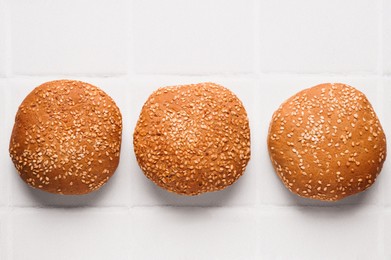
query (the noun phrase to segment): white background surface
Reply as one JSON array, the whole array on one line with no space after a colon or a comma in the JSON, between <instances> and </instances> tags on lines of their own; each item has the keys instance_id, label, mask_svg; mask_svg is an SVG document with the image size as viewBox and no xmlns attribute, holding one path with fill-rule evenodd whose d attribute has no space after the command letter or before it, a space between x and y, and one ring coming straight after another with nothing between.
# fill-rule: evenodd
<instances>
[{"instance_id":1,"label":"white background surface","mask_svg":"<svg viewBox=\"0 0 391 260\"><path fill-rule=\"evenodd\" d=\"M303 199L289 193L275 175L267 154L266 139L269 121L273 112L281 102L301 89L325 82L345 82L364 92L372 103L390 139L391 131L391 0L258 0L169 0L165 1L151 0L56 0L0 0L0 165L0 259L72 259L354 259L391 259L391 171L389 157L377 182L366 192L335 203L325 203ZM165 192L146 179L138 167L133 153L132 140L133 130L142 106L150 93L158 87L212 81L228 87L243 101L249 115L252 137L252 157L245 174L235 185L223 191L194 197L183 197ZM113 97L123 114L123 139L120 165L115 175L100 191L84 196L58 196L31 189L20 180L8 155L8 144L15 114L24 97L35 87L46 81L64 78L81 80L97 85Z\"/></svg>"}]
</instances>

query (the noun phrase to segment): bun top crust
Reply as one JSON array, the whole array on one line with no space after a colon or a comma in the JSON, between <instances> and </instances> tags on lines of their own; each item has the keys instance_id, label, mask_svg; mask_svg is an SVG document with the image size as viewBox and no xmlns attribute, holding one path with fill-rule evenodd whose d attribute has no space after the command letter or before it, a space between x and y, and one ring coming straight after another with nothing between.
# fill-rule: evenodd
<instances>
[{"instance_id":1,"label":"bun top crust","mask_svg":"<svg viewBox=\"0 0 391 260\"><path fill-rule=\"evenodd\" d=\"M187 195L195 195L206 192L221 190L235 182L243 173L250 158L250 132L247 114L240 100L228 89L213 83L202 83L190 85L176 86L160 88L151 95L143 106L134 134L134 149L139 164L146 176L162 188L175 193Z\"/></svg>"},{"instance_id":2,"label":"bun top crust","mask_svg":"<svg viewBox=\"0 0 391 260\"><path fill-rule=\"evenodd\" d=\"M34 89L25 99L20 106L16 115L15 122L10 142L9 152L13 162L23 180L31 186L51 193L70 194L85 194L100 188L111 177L118 165L122 130L122 118L119 110L115 103L106 93L94 86L84 82L69 80L58 80L45 83Z\"/></svg>"},{"instance_id":3,"label":"bun top crust","mask_svg":"<svg viewBox=\"0 0 391 260\"><path fill-rule=\"evenodd\" d=\"M339 83L332 84L326 83L301 91L284 102L273 115L269 130L268 141L269 156L278 175L289 190L301 196L319 200L334 201L342 199L350 195L363 191L372 185L380 172L386 157L386 138L380 123L371 105L363 93L350 86Z\"/></svg>"}]
</instances>

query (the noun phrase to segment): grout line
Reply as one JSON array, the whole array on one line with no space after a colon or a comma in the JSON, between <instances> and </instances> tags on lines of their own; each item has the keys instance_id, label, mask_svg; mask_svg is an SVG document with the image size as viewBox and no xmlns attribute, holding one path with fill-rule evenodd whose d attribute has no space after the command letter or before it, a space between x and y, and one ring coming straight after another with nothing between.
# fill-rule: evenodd
<instances>
[{"instance_id":1,"label":"grout line","mask_svg":"<svg viewBox=\"0 0 391 260\"><path fill-rule=\"evenodd\" d=\"M253 110L256 112L257 118L256 116L257 120L258 121L250 123L250 127L251 125L252 129L250 133L253 138L254 143L251 144L252 147L255 146L254 151L255 149L255 154L262 154L261 148L261 144L262 142L261 138L268 138L265 136L261 137L260 134L262 131L262 108L261 103L258 101L261 100L261 87L256 87L252 102L254 107L253 106ZM256 174L255 179L256 187L261 187L261 172L253 171L252 174ZM260 190L256 188L256 195L255 204L257 208L262 203ZM259 86L261 85L261 81L259 78L255 83ZM252 160L257 160L257 158L252 158ZM254 167L254 170L255 170L259 167ZM254 165L257 166L256 162ZM258 132L253 132L256 131Z\"/></svg>"},{"instance_id":2,"label":"grout line","mask_svg":"<svg viewBox=\"0 0 391 260\"><path fill-rule=\"evenodd\" d=\"M128 211L130 207L122 206L88 206L89 205L83 206L76 206L74 207L70 206L66 206L60 207L52 205L45 205L41 206L13 206L8 208L8 212L23 211L38 211L45 210L50 211L65 210L63 211L81 210L86 209L84 210L99 211L109 212L118 211Z\"/></svg>"},{"instance_id":3,"label":"grout line","mask_svg":"<svg viewBox=\"0 0 391 260\"><path fill-rule=\"evenodd\" d=\"M51 210L66 210L75 209L108 210L126 210L141 209L166 208L194 208L217 209L250 209L261 210L267 212L275 210L291 210L292 208L299 209L309 209L307 208L316 209L351 209L356 208L363 209L380 210L383 212L379 206L374 204L369 205L365 205L362 203L356 203L358 204L320 205L289 204L283 205L264 204L249 206L251 205L237 205L233 206L227 205L179 205L171 204L149 205L118 206L108 206L103 205L95 206L91 205L79 206L61 206L51 205L29 206L16 205L14 206L0 207L0 209L3 209L7 211L22 210L40 210L44 209Z\"/></svg>"},{"instance_id":4,"label":"grout line","mask_svg":"<svg viewBox=\"0 0 391 260\"><path fill-rule=\"evenodd\" d=\"M6 29L6 16L7 12L5 7L5 3L4 0L0 0L0 32L5 34L0 38L0 46L5 48L3 49L2 47L0 50L0 55L1 57L6 56L7 52L7 45L6 40L7 42ZM3 78L5 78L7 75L7 61L3 62L1 59L0 64L0 79ZM1 46L1 44L4 44L4 46Z\"/></svg>"},{"instance_id":5,"label":"grout line","mask_svg":"<svg viewBox=\"0 0 391 260\"><path fill-rule=\"evenodd\" d=\"M134 47L131 33L134 20L131 14L128 19L129 27L127 38L127 73L121 74L78 74L64 75L56 74L50 75L46 74L34 75L13 74L12 67L12 47L9 5L5 5L5 24L6 52L5 56L6 62L5 80L12 79L31 79L61 77L65 78L72 77L80 77L88 79L113 79L124 78L128 80L149 79L154 77L173 78L189 78L194 79L198 77L211 77L250 79L256 80L258 88L254 94L254 100L259 99L260 89L259 79L263 77L350 77L378 78L378 87L377 102L383 112L384 110L384 105L381 101L384 94L385 87L383 82L385 78L391 78L391 75L384 75L383 60L383 10L384 0L378 0L379 16L378 36L377 65L376 73L361 72L353 73L312 73L276 72L261 72L261 57L260 44L261 40L260 27L260 1L254 1L255 16L254 21L254 52L256 59L253 65L255 73L228 73L208 74L181 74L135 73ZM136 209L189 208L224 209L228 210L237 209L253 209L257 212L263 211L267 213L278 211L289 211L293 209L344 209L348 208L363 209L374 209L378 214L378 238L379 242L378 247L380 254L384 254L385 250L384 238L385 218L387 210L391 210L385 204L385 186L382 187L380 199L379 203L374 205L367 205L360 203L356 204L334 205L304 205L288 204L286 205L262 204L260 196L260 191L256 188L256 197L254 206L244 205L178 205L172 204L150 205L132 205L128 203L124 206L97 205L73 206L41 205L43 206L20 206L12 205L11 194L11 178L7 178L6 206L0 206L0 209L6 210L7 224L5 226L7 243L6 246L6 259L11 259L13 255L14 241L12 234L14 226L13 215L17 209L26 210L90 209L93 210L126 210L129 214ZM260 187L260 174L256 172L251 172L256 175L256 187ZM261 107L260 102L254 102L255 109L259 114ZM256 255L263 256L258 245ZM256 225L260 226L261 218L256 218ZM261 235L258 230L257 235L257 241L261 241ZM6 96L8 97L11 92L7 87ZM129 5L130 13L132 13L132 4ZM258 135L252 132L251 135ZM251 145L258 145L256 142Z\"/></svg>"},{"instance_id":6,"label":"grout line","mask_svg":"<svg viewBox=\"0 0 391 260\"><path fill-rule=\"evenodd\" d=\"M377 72L378 76L377 91L377 102L379 105L380 112L380 116L384 118L384 105L383 101L384 91L384 81L383 74L384 76L383 55L383 44L384 34L383 36L384 30L383 26L384 20L384 0L378 0L378 13L379 11L378 18L378 49L377 53L378 65ZM386 209L385 200L386 195L385 190L385 185L383 184L381 188L381 193L378 210L379 221L378 226L378 247L379 257L385 258L385 243L384 238L385 234L384 232L385 224L385 207Z\"/></svg>"},{"instance_id":7,"label":"grout line","mask_svg":"<svg viewBox=\"0 0 391 260\"><path fill-rule=\"evenodd\" d=\"M8 107L10 107L10 100L11 102L10 93L10 88L4 88L3 93L4 97L6 98L4 104L4 112L6 112L6 120L11 120L12 123L14 121L14 117L10 114L7 108ZM12 181L9 173L7 176L5 177L6 185L7 183L6 192L6 206L9 207L10 207L12 202L11 198L12 190L11 192L12 187L11 183ZM5 160L10 160L10 158L8 152L8 148L7 151L7 159ZM9 143L9 137L10 139L9 135L6 139L7 139L7 146ZM9 85L9 83L6 84Z\"/></svg>"},{"instance_id":8,"label":"grout line","mask_svg":"<svg viewBox=\"0 0 391 260\"><path fill-rule=\"evenodd\" d=\"M261 11L260 13L261 8L260 1L255 0L254 3L254 14L253 14L255 17L253 23L254 21L254 41L255 45L254 47L255 65L254 63L255 74L260 77L261 69L261 59L262 61L261 52L261 34L260 21Z\"/></svg>"},{"instance_id":9,"label":"grout line","mask_svg":"<svg viewBox=\"0 0 391 260\"><path fill-rule=\"evenodd\" d=\"M98 74L36 74L14 74L1 78L16 79L26 79L49 78L74 78L97 79L124 79L135 80L157 78L176 78L180 79L187 78L212 78L235 79L259 79L265 77L333 77L356 78L374 78L378 77L391 78L391 75L379 75L379 72L362 74L358 73L303 73L281 72L260 72L258 73L237 73L201 74L165 74L153 73L121 74L111 74L106 75Z\"/></svg>"},{"instance_id":10,"label":"grout line","mask_svg":"<svg viewBox=\"0 0 391 260\"><path fill-rule=\"evenodd\" d=\"M130 1L128 4L127 8L129 9L129 14L128 18L127 23L128 24L126 34L127 32L127 47L126 51L128 52L127 55L127 73L129 76L133 76L136 74L135 71L135 45L133 39L135 36L133 28L134 28L134 16L133 18L134 10L134 1Z\"/></svg>"},{"instance_id":11,"label":"grout line","mask_svg":"<svg viewBox=\"0 0 391 260\"><path fill-rule=\"evenodd\" d=\"M379 243L378 246L379 255L385 259L386 255L385 257L385 231L384 233L385 227L385 218L386 216L384 208L380 211L379 215L378 232L378 239Z\"/></svg>"},{"instance_id":12,"label":"grout line","mask_svg":"<svg viewBox=\"0 0 391 260\"><path fill-rule=\"evenodd\" d=\"M380 256L381 257L385 259L385 231L384 233L385 227L385 215L386 217L385 210L385 205L378 210L380 211L378 215L379 215L379 217L378 222L379 220L378 227L378 249Z\"/></svg>"},{"instance_id":13,"label":"grout line","mask_svg":"<svg viewBox=\"0 0 391 260\"><path fill-rule=\"evenodd\" d=\"M99 78L103 79L112 78L124 78L129 76L129 75L125 73L111 74L92 74L94 73L88 74L33 74L13 73L9 72L9 74L8 78L17 79L25 79L46 78L66 79L71 78Z\"/></svg>"},{"instance_id":14,"label":"grout line","mask_svg":"<svg viewBox=\"0 0 391 260\"><path fill-rule=\"evenodd\" d=\"M378 76L383 76L384 74L383 50L383 46L384 34L383 36L384 30L383 26L384 22L384 0L378 0L379 15L378 20L378 50L377 54L378 64Z\"/></svg>"},{"instance_id":15,"label":"grout line","mask_svg":"<svg viewBox=\"0 0 391 260\"><path fill-rule=\"evenodd\" d=\"M6 1L3 1L4 10L3 11L4 16L3 19L5 26L5 64L6 68L5 69L5 76L8 77L11 75L12 67L12 53L11 42L12 44L11 35L11 20L9 8L10 3Z\"/></svg>"},{"instance_id":16,"label":"grout line","mask_svg":"<svg viewBox=\"0 0 391 260\"><path fill-rule=\"evenodd\" d=\"M13 246L14 240L12 231L13 231L14 224L12 215L13 213L13 209L11 208L10 207L7 211L6 216L7 220L5 221L7 222L6 229L6 236L5 234L6 242L6 259L12 259L14 247Z\"/></svg>"}]
</instances>

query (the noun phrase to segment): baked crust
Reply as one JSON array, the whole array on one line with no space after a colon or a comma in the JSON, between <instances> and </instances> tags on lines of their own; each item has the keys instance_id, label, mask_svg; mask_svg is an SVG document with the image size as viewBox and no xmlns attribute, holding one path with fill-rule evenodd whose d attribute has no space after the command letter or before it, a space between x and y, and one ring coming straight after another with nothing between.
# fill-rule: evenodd
<instances>
[{"instance_id":1,"label":"baked crust","mask_svg":"<svg viewBox=\"0 0 391 260\"><path fill-rule=\"evenodd\" d=\"M22 179L31 186L51 193L68 194L84 194L99 189L113 174L119 163L122 129L122 118L119 110L115 103L108 95L98 88L90 84L79 81L67 80L57 80L42 84L36 88L24 99L17 112L10 142L9 150L12 160Z\"/></svg>"},{"instance_id":2,"label":"baked crust","mask_svg":"<svg viewBox=\"0 0 391 260\"><path fill-rule=\"evenodd\" d=\"M315 199L329 201L336 201L365 190L372 185L380 172L386 157L386 138L381 125L371 105L363 93L350 86L339 83L332 84L326 83L301 91L284 102L273 115L269 128L268 141L269 154L276 172L287 188L300 196Z\"/></svg>"},{"instance_id":3,"label":"baked crust","mask_svg":"<svg viewBox=\"0 0 391 260\"><path fill-rule=\"evenodd\" d=\"M246 111L241 102L230 90L213 83L201 83L197 84L160 88L151 95L143 106L134 134L134 150L139 164L146 176L159 186L169 191L186 195L196 195L201 193L221 190L234 183L243 173L250 158L250 135L249 124Z\"/></svg>"}]
</instances>

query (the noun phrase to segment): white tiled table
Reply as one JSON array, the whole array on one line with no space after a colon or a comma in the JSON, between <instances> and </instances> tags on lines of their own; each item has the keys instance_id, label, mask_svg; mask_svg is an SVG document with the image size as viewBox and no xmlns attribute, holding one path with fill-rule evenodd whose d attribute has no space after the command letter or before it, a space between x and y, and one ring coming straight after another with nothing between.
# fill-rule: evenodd
<instances>
[{"instance_id":1,"label":"white tiled table","mask_svg":"<svg viewBox=\"0 0 391 260\"><path fill-rule=\"evenodd\" d=\"M335 203L326 203L299 198L288 192L273 171L267 152L266 137L272 113L286 99L300 90L325 82L343 82L354 86L366 94L378 114L389 139L391 135L391 11L391 0L321 0L317 1L231 0L163 0L84 0L56 1L0 0L0 147L0 260L53 259L285 259L391 259L391 166L389 157L377 182L366 192ZM141 107L151 92L162 86L204 82L216 82L232 90L243 102L247 110L251 126L252 156L246 172L235 185L223 191L194 197L184 197L165 192L146 179L137 165L133 150L132 135ZM58 196L31 189L20 180L8 155L8 144L16 111L25 96L36 86L46 81L63 78L78 79L99 86L115 100L123 115L123 139L120 165L115 175L100 191L84 196Z\"/></svg>"}]
</instances>

